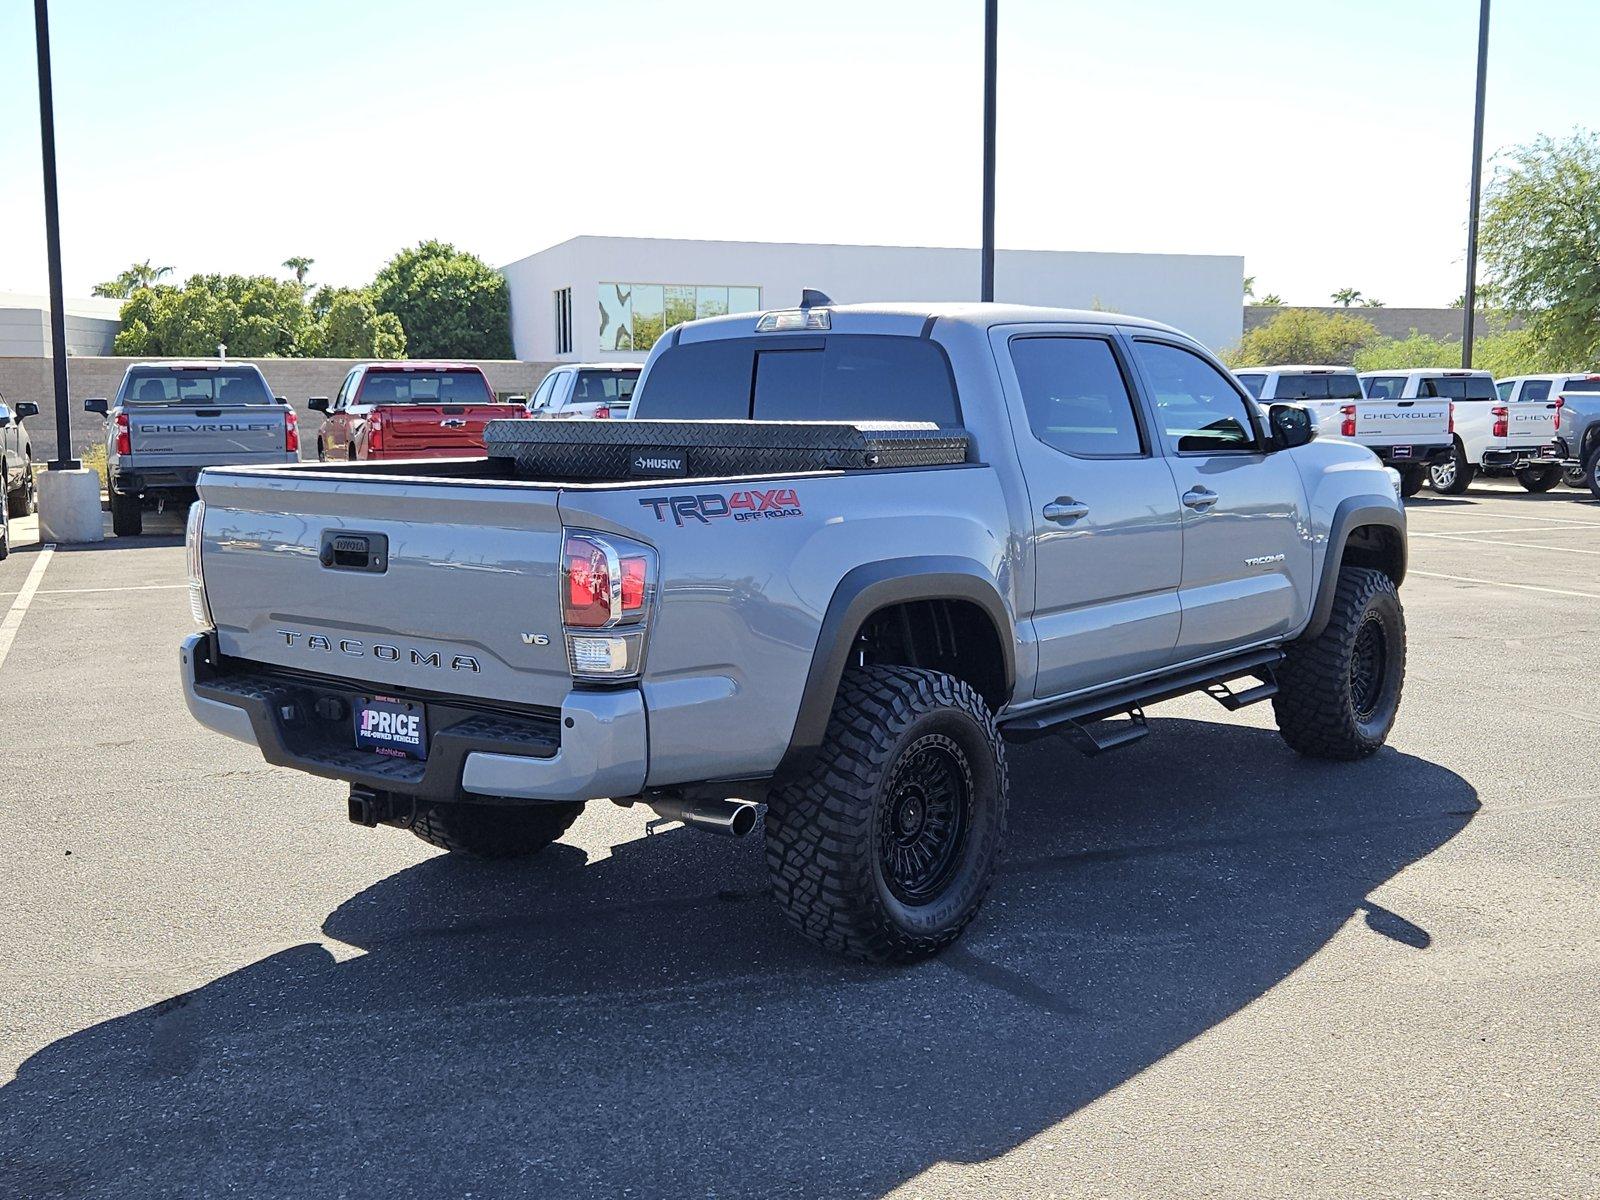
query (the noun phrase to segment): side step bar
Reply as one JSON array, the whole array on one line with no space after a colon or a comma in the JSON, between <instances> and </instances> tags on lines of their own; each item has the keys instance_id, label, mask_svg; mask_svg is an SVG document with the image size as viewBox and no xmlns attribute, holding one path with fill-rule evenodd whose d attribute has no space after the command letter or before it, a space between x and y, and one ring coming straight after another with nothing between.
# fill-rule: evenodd
<instances>
[{"instance_id":1,"label":"side step bar","mask_svg":"<svg viewBox=\"0 0 1600 1200\"><path fill-rule=\"evenodd\" d=\"M1269 648L1245 653L1173 673L1081 696L1041 709L1028 711L1002 723L1000 732L1008 742L1028 742L1056 732L1065 732L1076 747L1090 755L1136 742L1148 733L1143 706L1202 690L1231 711L1269 699L1279 691L1272 669L1284 658L1281 649ZM1113 730L1092 730L1090 725L1126 713L1130 722ZM1228 686L1229 681L1249 674L1260 682L1239 692Z\"/></svg>"}]
</instances>

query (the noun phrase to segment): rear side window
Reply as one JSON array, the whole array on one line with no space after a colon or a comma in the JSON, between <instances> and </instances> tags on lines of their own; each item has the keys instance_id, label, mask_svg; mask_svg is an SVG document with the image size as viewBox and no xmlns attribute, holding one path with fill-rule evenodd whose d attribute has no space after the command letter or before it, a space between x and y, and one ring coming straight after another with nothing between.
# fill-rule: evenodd
<instances>
[{"instance_id":1,"label":"rear side window","mask_svg":"<svg viewBox=\"0 0 1600 1200\"><path fill-rule=\"evenodd\" d=\"M579 372L571 402L578 404L594 403L625 406L631 404L639 372L584 370Z\"/></svg>"},{"instance_id":2,"label":"rear side window","mask_svg":"<svg viewBox=\"0 0 1600 1200\"><path fill-rule=\"evenodd\" d=\"M1519 396L1519 400L1532 402L1548 400L1551 390L1551 380L1528 380L1523 383Z\"/></svg>"},{"instance_id":3,"label":"rear side window","mask_svg":"<svg viewBox=\"0 0 1600 1200\"><path fill-rule=\"evenodd\" d=\"M1144 451L1130 392L1112 348L1107 340L1085 337L1033 336L1011 339L1010 351L1031 429L1037 439L1055 449L1080 457L1140 456Z\"/></svg>"},{"instance_id":4,"label":"rear side window","mask_svg":"<svg viewBox=\"0 0 1600 1200\"><path fill-rule=\"evenodd\" d=\"M481 374L475 371L380 371L367 373L355 401L363 405L438 404L464 405L492 403L494 398Z\"/></svg>"},{"instance_id":5,"label":"rear side window","mask_svg":"<svg viewBox=\"0 0 1600 1200\"><path fill-rule=\"evenodd\" d=\"M1273 399L1281 401L1339 399L1362 399L1360 381L1353 375L1330 373L1280 375Z\"/></svg>"},{"instance_id":6,"label":"rear side window","mask_svg":"<svg viewBox=\"0 0 1600 1200\"><path fill-rule=\"evenodd\" d=\"M1402 398L1407 380L1405 376L1375 376L1364 381L1366 399L1392 400Z\"/></svg>"},{"instance_id":7,"label":"rear side window","mask_svg":"<svg viewBox=\"0 0 1600 1200\"><path fill-rule=\"evenodd\" d=\"M1475 400L1494 400L1498 398L1493 380L1487 377L1448 376L1444 377L1425 377L1419 380L1418 394L1423 397Z\"/></svg>"},{"instance_id":8,"label":"rear side window","mask_svg":"<svg viewBox=\"0 0 1600 1200\"><path fill-rule=\"evenodd\" d=\"M1508 400L1515 385L1512 381L1496 382L1496 394L1499 401L1504 402Z\"/></svg>"},{"instance_id":9,"label":"rear side window","mask_svg":"<svg viewBox=\"0 0 1600 1200\"><path fill-rule=\"evenodd\" d=\"M1591 393L1600 392L1600 377L1568 379L1561 389L1564 392L1577 393Z\"/></svg>"},{"instance_id":10,"label":"rear side window","mask_svg":"<svg viewBox=\"0 0 1600 1200\"><path fill-rule=\"evenodd\" d=\"M1135 353L1149 383L1161 425L1179 453L1208 453L1255 450L1256 440L1253 422L1240 395L1223 373L1198 355L1180 347L1141 339L1134 342Z\"/></svg>"},{"instance_id":11,"label":"rear side window","mask_svg":"<svg viewBox=\"0 0 1600 1200\"><path fill-rule=\"evenodd\" d=\"M660 354L636 399L632 415L639 419L746 419L802 421L923 421L949 427L960 426L960 416L953 379L941 347L926 339L902 336L838 334L820 338L747 338L678 345Z\"/></svg>"},{"instance_id":12,"label":"rear side window","mask_svg":"<svg viewBox=\"0 0 1600 1200\"><path fill-rule=\"evenodd\" d=\"M199 405L266 405L276 403L261 374L253 369L233 368L157 369L130 372L123 386L122 401L130 404Z\"/></svg>"},{"instance_id":13,"label":"rear side window","mask_svg":"<svg viewBox=\"0 0 1600 1200\"><path fill-rule=\"evenodd\" d=\"M1253 398L1260 399L1266 378L1265 374L1240 374L1236 372L1235 376L1240 383L1249 393Z\"/></svg>"}]
</instances>

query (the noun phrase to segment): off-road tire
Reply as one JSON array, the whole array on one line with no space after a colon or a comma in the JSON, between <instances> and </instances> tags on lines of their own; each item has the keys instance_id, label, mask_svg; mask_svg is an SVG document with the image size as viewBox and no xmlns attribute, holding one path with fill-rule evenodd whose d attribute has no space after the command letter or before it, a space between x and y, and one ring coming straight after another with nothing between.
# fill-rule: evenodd
<instances>
[{"instance_id":1,"label":"off-road tire","mask_svg":"<svg viewBox=\"0 0 1600 1200\"><path fill-rule=\"evenodd\" d=\"M1427 468L1423 466L1411 466L1400 469L1399 473L1401 478L1401 493L1403 498L1410 498L1418 494L1421 490L1428 478Z\"/></svg>"},{"instance_id":2,"label":"off-road tire","mask_svg":"<svg viewBox=\"0 0 1600 1200\"><path fill-rule=\"evenodd\" d=\"M1441 463L1431 464L1428 469L1430 486L1437 494L1460 495L1467 491L1477 473L1476 466L1465 461L1462 444L1458 440L1452 448L1450 457Z\"/></svg>"},{"instance_id":3,"label":"off-road tire","mask_svg":"<svg viewBox=\"0 0 1600 1200\"><path fill-rule=\"evenodd\" d=\"M1561 482L1562 472L1558 465L1519 468L1514 472L1517 482L1530 493L1544 493L1553 489Z\"/></svg>"},{"instance_id":4,"label":"off-road tire","mask_svg":"<svg viewBox=\"0 0 1600 1200\"><path fill-rule=\"evenodd\" d=\"M806 938L848 957L880 963L908 962L934 955L957 939L978 911L997 870L1007 822L1008 778L1004 747L985 701L968 684L939 672L896 666L862 666L845 671L822 744L806 773L777 787L770 793L765 820L765 849L772 893L788 921ZM908 891L913 883L884 861L922 853L915 838L923 828L932 835L934 869L926 890ZM935 782L918 803L917 792L930 777Z\"/></svg>"},{"instance_id":5,"label":"off-road tire","mask_svg":"<svg viewBox=\"0 0 1600 1200\"><path fill-rule=\"evenodd\" d=\"M1280 734L1296 752L1309 757L1349 761L1369 756L1384 744L1397 715L1404 678L1405 656L1405 621L1397 589L1387 575L1375 569L1347 566L1340 569L1332 612L1324 630L1316 637L1291 644L1276 673L1279 691L1272 701ZM1362 663L1371 667L1363 637L1379 637L1378 663L1369 673L1358 671L1358 645L1363 648ZM1358 675L1376 680L1369 684L1358 681Z\"/></svg>"},{"instance_id":6,"label":"off-road tire","mask_svg":"<svg viewBox=\"0 0 1600 1200\"><path fill-rule=\"evenodd\" d=\"M135 495L125 495L113 492L110 497L113 531L116 536L125 537L137 536L142 533L143 511L140 499Z\"/></svg>"},{"instance_id":7,"label":"off-road tire","mask_svg":"<svg viewBox=\"0 0 1600 1200\"><path fill-rule=\"evenodd\" d=\"M583 809L582 803L552 803L501 805L448 803L433 805L419 805L409 828L417 837L435 847L466 857L491 860L531 856L557 840L575 821Z\"/></svg>"}]
</instances>

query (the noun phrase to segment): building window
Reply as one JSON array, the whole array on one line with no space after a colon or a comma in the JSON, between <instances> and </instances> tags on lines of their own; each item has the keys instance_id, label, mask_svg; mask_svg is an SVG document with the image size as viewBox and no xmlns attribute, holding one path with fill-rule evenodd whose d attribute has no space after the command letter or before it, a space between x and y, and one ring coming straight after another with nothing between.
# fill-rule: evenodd
<instances>
[{"instance_id":1,"label":"building window","mask_svg":"<svg viewBox=\"0 0 1600 1200\"><path fill-rule=\"evenodd\" d=\"M554 294L556 331L556 354L567 354L573 352L572 325L572 288L556 289Z\"/></svg>"},{"instance_id":2,"label":"building window","mask_svg":"<svg viewBox=\"0 0 1600 1200\"><path fill-rule=\"evenodd\" d=\"M602 350L647 352L667 329L686 321L713 316L759 311L761 306L761 288L751 286L659 284L604 282L599 284L599 343Z\"/></svg>"}]
</instances>

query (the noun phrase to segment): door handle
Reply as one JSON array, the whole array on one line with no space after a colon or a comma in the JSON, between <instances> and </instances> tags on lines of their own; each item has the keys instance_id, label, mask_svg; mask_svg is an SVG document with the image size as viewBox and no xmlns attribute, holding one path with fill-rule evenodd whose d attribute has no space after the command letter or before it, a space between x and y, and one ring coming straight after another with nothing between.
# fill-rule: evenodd
<instances>
[{"instance_id":1,"label":"door handle","mask_svg":"<svg viewBox=\"0 0 1600 1200\"><path fill-rule=\"evenodd\" d=\"M1217 494L1201 486L1195 486L1182 495L1182 502L1185 506L1197 511L1204 511L1216 503L1219 498Z\"/></svg>"},{"instance_id":2,"label":"door handle","mask_svg":"<svg viewBox=\"0 0 1600 1200\"><path fill-rule=\"evenodd\" d=\"M1062 497L1056 501L1045 505L1043 509L1043 515L1048 520L1064 524L1073 522L1088 515L1089 509L1087 505L1076 501L1068 497Z\"/></svg>"}]
</instances>

